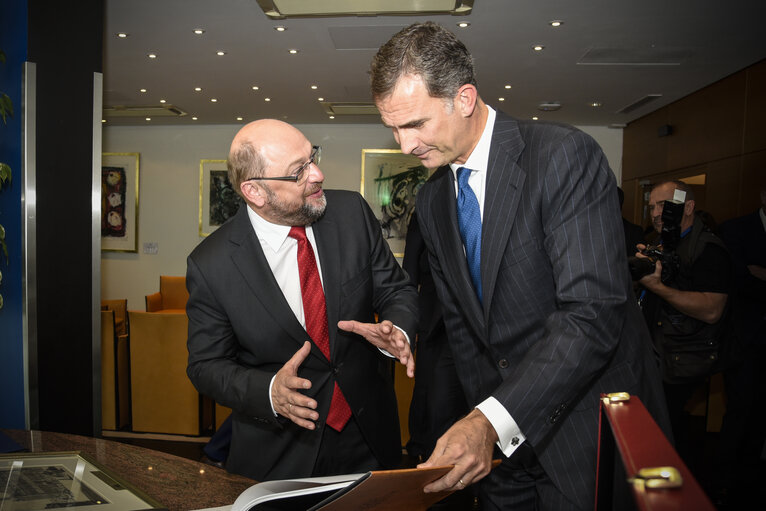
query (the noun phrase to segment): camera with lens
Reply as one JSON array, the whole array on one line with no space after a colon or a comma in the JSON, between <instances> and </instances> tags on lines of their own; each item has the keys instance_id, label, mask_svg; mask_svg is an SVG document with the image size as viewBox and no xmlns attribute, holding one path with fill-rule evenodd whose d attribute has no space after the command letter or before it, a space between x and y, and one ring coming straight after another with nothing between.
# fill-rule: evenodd
<instances>
[{"instance_id":1,"label":"camera with lens","mask_svg":"<svg viewBox=\"0 0 766 511\"><path fill-rule=\"evenodd\" d=\"M678 189L674 200L664 201L662 213L662 229L660 235L660 245L648 245L640 253L647 257L643 258L635 256L627 258L632 280L637 281L646 275L652 274L655 270L656 262L660 261L662 265L661 282L667 283L673 280L680 268L680 258L676 253L676 249L681 237L681 223L685 204L683 195L678 201Z\"/></svg>"}]
</instances>

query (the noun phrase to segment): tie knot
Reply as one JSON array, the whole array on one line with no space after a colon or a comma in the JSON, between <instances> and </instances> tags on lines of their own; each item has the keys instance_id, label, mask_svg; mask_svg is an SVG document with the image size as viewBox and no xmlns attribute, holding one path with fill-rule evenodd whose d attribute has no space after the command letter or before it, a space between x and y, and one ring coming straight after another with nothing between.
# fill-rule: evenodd
<instances>
[{"instance_id":1,"label":"tie knot","mask_svg":"<svg viewBox=\"0 0 766 511\"><path fill-rule=\"evenodd\" d=\"M459 186L462 187L466 186L469 178L471 174L471 169L465 167L461 167L457 169L457 177Z\"/></svg>"},{"instance_id":2,"label":"tie knot","mask_svg":"<svg viewBox=\"0 0 766 511\"><path fill-rule=\"evenodd\" d=\"M299 241L305 241L307 238L304 226L293 226L289 232L288 236L295 239Z\"/></svg>"}]
</instances>

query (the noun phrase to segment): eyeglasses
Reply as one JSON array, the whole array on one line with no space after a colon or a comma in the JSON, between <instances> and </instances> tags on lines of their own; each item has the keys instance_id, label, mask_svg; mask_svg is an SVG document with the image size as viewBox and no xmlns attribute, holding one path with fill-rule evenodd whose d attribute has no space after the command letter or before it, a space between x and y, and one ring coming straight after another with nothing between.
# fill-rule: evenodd
<instances>
[{"instance_id":1,"label":"eyeglasses","mask_svg":"<svg viewBox=\"0 0 766 511\"><path fill-rule=\"evenodd\" d=\"M247 179L244 181L266 180L285 181L289 181L297 183L303 179L305 171L309 168L311 164L319 164L321 157L321 146L312 146L312 151L309 160L307 161L289 175L288 176L268 177L255 177Z\"/></svg>"}]
</instances>

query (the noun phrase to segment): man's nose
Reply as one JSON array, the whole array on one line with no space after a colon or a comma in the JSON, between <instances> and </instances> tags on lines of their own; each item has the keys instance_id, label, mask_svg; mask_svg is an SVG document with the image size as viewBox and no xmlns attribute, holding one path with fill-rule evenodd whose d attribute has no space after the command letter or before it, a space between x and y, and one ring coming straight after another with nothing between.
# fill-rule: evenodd
<instances>
[{"instance_id":1,"label":"man's nose","mask_svg":"<svg viewBox=\"0 0 766 511\"><path fill-rule=\"evenodd\" d=\"M316 163L312 162L308 169L309 173L309 182L323 182L324 176L320 168Z\"/></svg>"},{"instance_id":2,"label":"man's nose","mask_svg":"<svg viewBox=\"0 0 766 511\"><path fill-rule=\"evenodd\" d=\"M405 154L410 154L417 148L418 144L417 137L412 134L407 133L406 130L398 132L398 140L401 150Z\"/></svg>"}]
</instances>

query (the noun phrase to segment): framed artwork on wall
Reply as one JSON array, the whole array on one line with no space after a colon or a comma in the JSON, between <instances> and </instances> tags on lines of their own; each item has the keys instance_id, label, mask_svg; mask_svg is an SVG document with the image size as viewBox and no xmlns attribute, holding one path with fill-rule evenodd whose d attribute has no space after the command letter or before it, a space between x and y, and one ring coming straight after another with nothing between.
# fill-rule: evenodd
<instances>
[{"instance_id":1,"label":"framed artwork on wall","mask_svg":"<svg viewBox=\"0 0 766 511\"><path fill-rule=\"evenodd\" d=\"M139 190L139 153L103 153L101 167L101 251L137 252L137 245Z\"/></svg>"},{"instance_id":2,"label":"framed artwork on wall","mask_svg":"<svg viewBox=\"0 0 766 511\"><path fill-rule=\"evenodd\" d=\"M227 220L236 214L240 206L244 204L243 200L233 188L228 178L226 160L204 159L200 161L199 208L199 236L204 237L209 235Z\"/></svg>"},{"instance_id":3,"label":"framed artwork on wall","mask_svg":"<svg viewBox=\"0 0 766 511\"><path fill-rule=\"evenodd\" d=\"M403 258L407 229L414 210L416 193L429 176L428 171L415 156L403 154L399 149L362 149L361 192L379 221L384 236L396 258Z\"/></svg>"}]
</instances>

